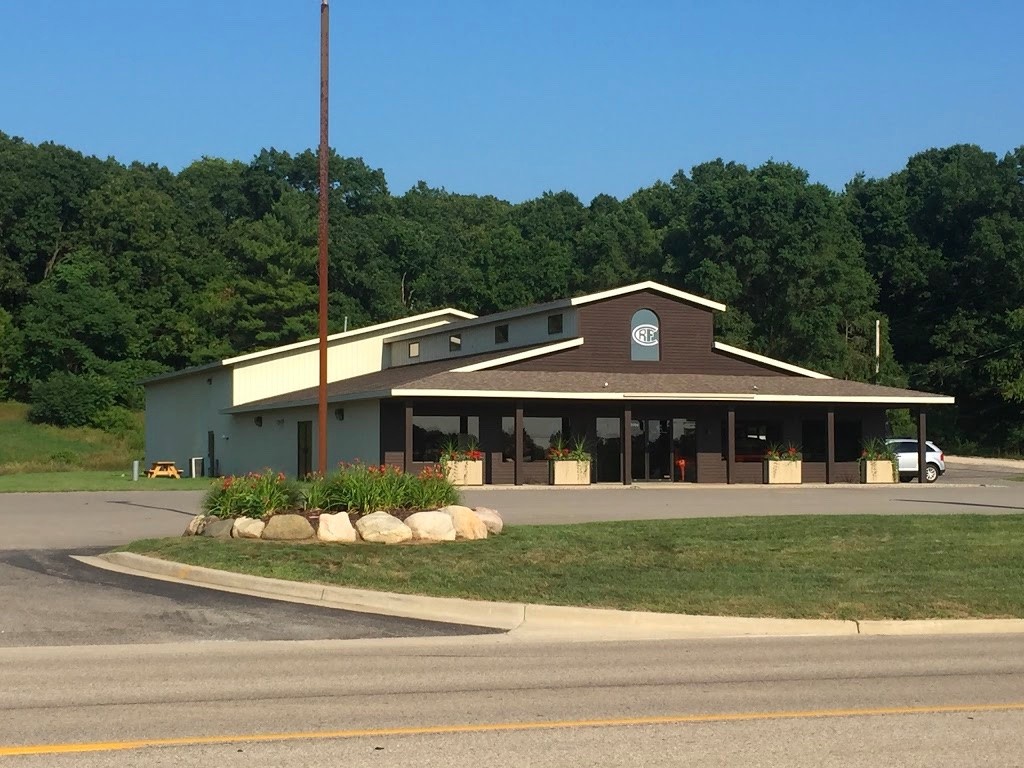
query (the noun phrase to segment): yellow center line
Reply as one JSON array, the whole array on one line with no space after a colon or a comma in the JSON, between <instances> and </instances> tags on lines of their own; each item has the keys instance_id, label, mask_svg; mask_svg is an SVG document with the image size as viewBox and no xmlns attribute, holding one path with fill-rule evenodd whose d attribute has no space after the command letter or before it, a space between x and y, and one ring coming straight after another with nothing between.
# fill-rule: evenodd
<instances>
[{"instance_id":1,"label":"yellow center line","mask_svg":"<svg viewBox=\"0 0 1024 768\"><path fill-rule=\"evenodd\" d=\"M0 746L0 756L60 754L128 750L156 747L312 740L347 739L351 738L501 732L554 729L692 724L745 721L958 713L973 712L1024 711L1024 702L1004 703L862 708L784 711L720 713L574 720L441 725L322 731L243 734L142 739L119 741L13 746Z\"/></svg>"}]
</instances>

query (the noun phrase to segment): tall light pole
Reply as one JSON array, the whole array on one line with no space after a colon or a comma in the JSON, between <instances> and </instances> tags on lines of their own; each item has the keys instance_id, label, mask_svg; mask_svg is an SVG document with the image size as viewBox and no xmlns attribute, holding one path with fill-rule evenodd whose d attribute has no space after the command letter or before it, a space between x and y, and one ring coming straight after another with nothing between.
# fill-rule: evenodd
<instances>
[{"instance_id":1,"label":"tall light pole","mask_svg":"<svg viewBox=\"0 0 1024 768\"><path fill-rule=\"evenodd\" d=\"M319 230L318 234L319 256L319 367L318 412L318 470L322 475L327 473L327 372L328 260L328 209L329 187L328 161L329 157L328 118L329 0L321 0L320 23L321 46L320 51L321 84L320 91L319 195Z\"/></svg>"}]
</instances>

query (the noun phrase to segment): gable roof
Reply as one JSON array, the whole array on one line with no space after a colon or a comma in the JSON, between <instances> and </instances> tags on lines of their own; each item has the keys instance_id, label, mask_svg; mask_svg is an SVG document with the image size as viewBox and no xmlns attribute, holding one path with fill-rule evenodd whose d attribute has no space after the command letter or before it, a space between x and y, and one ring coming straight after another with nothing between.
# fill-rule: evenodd
<instances>
[{"instance_id":1,"label":"gable roof","mask_svg":"<svg viewBox=\"0 0 1024 768\"><path fill-rule=\"evenodd\" d=\"M660 374L587 371L539 371L510 368L490 369L494 365L508 365L508 350L464 357L411 364L334 382L328 385L328 400L332 403L385 397L551 399L620 401L633 400L679 400L688 401L871 404L896 407L929 404L952 404L954 397L825 377L790 376L722 375L675 373ZM268 398L225 409L223 413L239 413L313 405L317 404L318 392L315 386L300 391ZM552 353L557 344L540 344L524 350L533 356Z\"/></svg>"},{"instance_id":2,"label":"gable roof","mask_svg":"<svg viewBox=\"0 0 1024 768\"><path fill-rule=\"evenodd\" d=\"M568 309L620 296L643 291L652 291L679 300L705 307L717 311L727 311L726 305L649 280L617 288L575 297L555 300L470 318L452 323L446 330L456 331L468 327L497 323L516 318ZM387 340L397 342L415 339L422 336L422 332L411 331L394 336Z\"/></svg>"},{"instance_id":3,"label":"gable roof","mask_svg":"<svg viewBox=\"0 0 1024 768\"><path fill-rule=\"evenodd\" d=\"M394 328L413 323L428 323L427 328L431 328L449 324L443 318L452 317L462 320L476 318L473 314L453 308L445 308L333 334L327 337L328 344L386 332ZM140 382L144 385L236 365L242 363L317 346L319 342L318 337L289 344L249 353L206 364L186 368L150 377ZM420 328L420 333L426 329Z\"/></svg>"}]
</instances>

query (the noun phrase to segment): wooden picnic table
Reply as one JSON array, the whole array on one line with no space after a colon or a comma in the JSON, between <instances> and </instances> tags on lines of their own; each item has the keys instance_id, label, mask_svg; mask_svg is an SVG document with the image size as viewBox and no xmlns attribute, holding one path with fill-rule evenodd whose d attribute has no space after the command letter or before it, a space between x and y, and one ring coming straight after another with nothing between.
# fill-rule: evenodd
<instances>
[{"instance_id":1,"label":"wooden picnic table","mask_svg":"<svg viewBox=\"0 0 1024 768\"><path fill-rule=\"evenodd\" d=\"M146 476L151 478L162 477L167 477L175 479L180 479L181 475L179 470L176 467L174 461L154 461L151 468L145 471Z\"/></svg>"}]
</instances>

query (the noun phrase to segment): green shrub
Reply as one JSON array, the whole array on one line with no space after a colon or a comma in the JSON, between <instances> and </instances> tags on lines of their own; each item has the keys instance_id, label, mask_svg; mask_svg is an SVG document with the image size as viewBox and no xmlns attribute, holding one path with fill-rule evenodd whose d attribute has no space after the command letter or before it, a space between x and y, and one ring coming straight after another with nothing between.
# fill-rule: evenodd
<instances>
[{"instance_id":1,"label":"green shrub","mask_svg":"<svg viewBox=\"0 0 1024 768\"><path fill-rule=\"evenodd\" d=\"M436 509L459 502L460 496L440 466L431 465L417 475L407 474L397 467L381 465L366 465L358 463L344 464L333 474L328 476L310 475L305 489L301 491L298 484L270 471L223 478L209 490L203 502L203 510L207 514L222 518L243 517L263 518L275 513L300 509L337 512L344 511L366 514L380 510L391 511Z\"/></svg>"},{"instance_id":2,"label":"green shrub","mask_svg":"<svg viewBox=\"0 0 1024 768\"><path fill-rule=\"evenodd\" d=\"M32 393L32 403L29 413L29 420L35 423L46 423L64 427L71 426L87 426L103 411L113 405L113 386L103 378L90 374L77 375L64 372L54 373L48 380L34 385Z\"/></svg>"},{"instance_id":3,"label":"green shrub","mask_svg":"<svg viewBox=\"0 0 1024 768\"><path fill-rule=\"evenodd\" d=\"M207 514L220 518L242 517L263 518L279 513L298 509L302 501L302 495L297 483L286 478L284 474L266 470L262 473L250 473L244 476L228 476L213 486L204 499L202 507Z\"/></svg>"},{"instance_id":4,"label":"green shrub","mask_svg":"<svg viewBox=\"0 0 1024 768\"><path fill-rule=\"evenodd\" d=\"M91 421L91 426L99 429L124 441L129 449L138 452L144 450L144 423L142 414L130 410L121 406L112 406L97 413Z\"/></svg>"},{"instance_id":5,"label":"green shrub","mask_svg":"<svg viewBox=\"0 0 1024 768\"><path fill-rule=\"evenodd\" d=\"M70 450L60 450L50 455L49 460L52 464L71 466L79 466L81 463L81 456L75 452Z\"/></svg>"}]
</instances>

